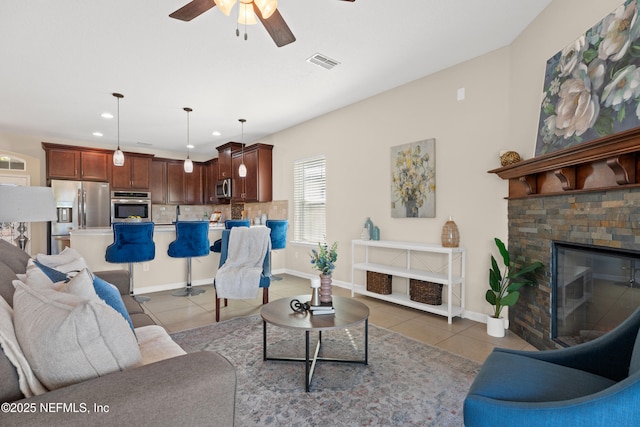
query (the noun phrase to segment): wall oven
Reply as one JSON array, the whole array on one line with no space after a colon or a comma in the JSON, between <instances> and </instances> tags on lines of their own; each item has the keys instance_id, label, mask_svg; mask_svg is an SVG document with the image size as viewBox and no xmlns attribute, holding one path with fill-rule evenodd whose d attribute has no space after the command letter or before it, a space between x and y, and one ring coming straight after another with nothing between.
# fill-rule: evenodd
<instances>
[{"instance_id":1,"label":"wall oven","mask_svg":"<svg viewBox=\"0 0 640 427\"><path fill-rule=\"evenodd\" d=\"M146 222L151 221L151 199L150 192L139 192L117 191L111 191L111 222L136 221L141 221Z\"/></svg>"}]
</instances>

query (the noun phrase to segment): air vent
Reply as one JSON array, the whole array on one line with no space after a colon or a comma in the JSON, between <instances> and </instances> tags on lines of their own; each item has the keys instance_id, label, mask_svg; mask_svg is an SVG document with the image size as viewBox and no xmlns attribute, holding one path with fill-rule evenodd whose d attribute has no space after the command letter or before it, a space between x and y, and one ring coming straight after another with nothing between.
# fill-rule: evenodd
<instances>
[{"instance_id":1,"label":"air vent","mask_svg":"<svg viewBox=\"0 0 640 427\"><path fill-rule=\"evenodd\" d=\"M147 146L152 146L153 144L151 143L138 141L136 144L138 145Z\"/></svg>"},{"instance_id":2,"label":"air vent","mask_svg":"<svg viewBox=\"0 0 640 427\"><path fill-rule=\"evenodd\" d=\"M340 64L339 62L319 53L316 53L307 59L307 62L314 64L329 70Z\"/></svg>"}]
</instances>

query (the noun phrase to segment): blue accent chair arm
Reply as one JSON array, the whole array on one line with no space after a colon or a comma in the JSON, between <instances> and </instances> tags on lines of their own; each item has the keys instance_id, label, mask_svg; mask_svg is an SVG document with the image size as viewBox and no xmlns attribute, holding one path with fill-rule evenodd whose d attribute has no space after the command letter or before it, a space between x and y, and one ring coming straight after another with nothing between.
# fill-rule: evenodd
<instances>
[{"instance_id":1,"label":"blue accent chair arm","mask_svg":"<svg viewBox=\"0 0 640 427\"><path fill-rule=\"evenodd\" d=\"M464 418L466 427L487 426L550 426L581 425L598 426L637 425L640 418L640 309L638 309L615 329L599 338L587 343L564 349L536 352L495 349L486 360L471 386L464 403Z\"/></svg>"},{"instance_id":2,"label":"blue accent chair arm","mask_svg":"<svg viewBox=\"0 0 640 427\"><path fill-rule=\"evenodd\" d=\"M538 402L522 402L501 400L475 395L468 395L464 403L464 422L466 427L490 426L541 427L576 426L629 426L636 425L640 419L640 372L600 392L588 396L562 401Z\"/></svg>"}]
</instances>

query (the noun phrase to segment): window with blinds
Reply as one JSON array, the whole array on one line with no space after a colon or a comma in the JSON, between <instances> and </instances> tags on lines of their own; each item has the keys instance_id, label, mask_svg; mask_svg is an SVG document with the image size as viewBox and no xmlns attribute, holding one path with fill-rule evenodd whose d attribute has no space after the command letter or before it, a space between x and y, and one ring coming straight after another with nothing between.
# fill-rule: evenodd
<instances>
[{"instance_id":1,"label":"window with blinds","mask_svg":"<svg viewBox=\"0 0 640 427\"><path fill-rule=\"evenodd\" d=\"M293 229L295 241L314 243L323 242L326 236L326 158L321 156L294 162L294 225Z\"/></svg>"}]
</instances>

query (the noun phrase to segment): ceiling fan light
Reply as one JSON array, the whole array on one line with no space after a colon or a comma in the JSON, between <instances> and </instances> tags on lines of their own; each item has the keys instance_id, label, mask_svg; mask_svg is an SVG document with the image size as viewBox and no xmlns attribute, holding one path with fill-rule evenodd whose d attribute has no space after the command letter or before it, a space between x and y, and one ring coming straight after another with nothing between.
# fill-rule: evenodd
<instances>
[{"instance_id":1,"label":"ceiling fan light","mask_svg":"<svg viewBox=\"0 0 640 427\"><path fill-rule=\"evenodd\" d=\"M255 13L253 9L253 5L250 3L245 3L241 2L239 5L238 23L242 25L253 25L257 24L257 21Z\"/></svg>"},{"instance_id":2,"label":"ceiling fan light","mask_svg":"<svg viewBox=\"0 0 640 427\"><path fill-rule=\"evenodd\" d=\"M123 166L125 161L124 154L120 148L118 146L118 149L114 152L113 157L113 162L114 166Z\"/></svg>"},{"instance_id":3,"label":"ceiling fan light","mask_svg":"<svg viewBox=\"0 0 640 427\"><path fill-rule=\"evenodd\" d=\"M231 11L237 0L214 0L219 9L227 16L229 16Z\"/></svg>"},{"instance_id":4,"label":"ceiling fan light","mask_svg":"<svg viewBox=\"0 0 640 427\"><path fill-rule=\"evenodd\" d=\"M277 7L277 0L254 0L254 2L259 9L263 18L268 19L275 11Z\"/></svg>"}]
</instances>

